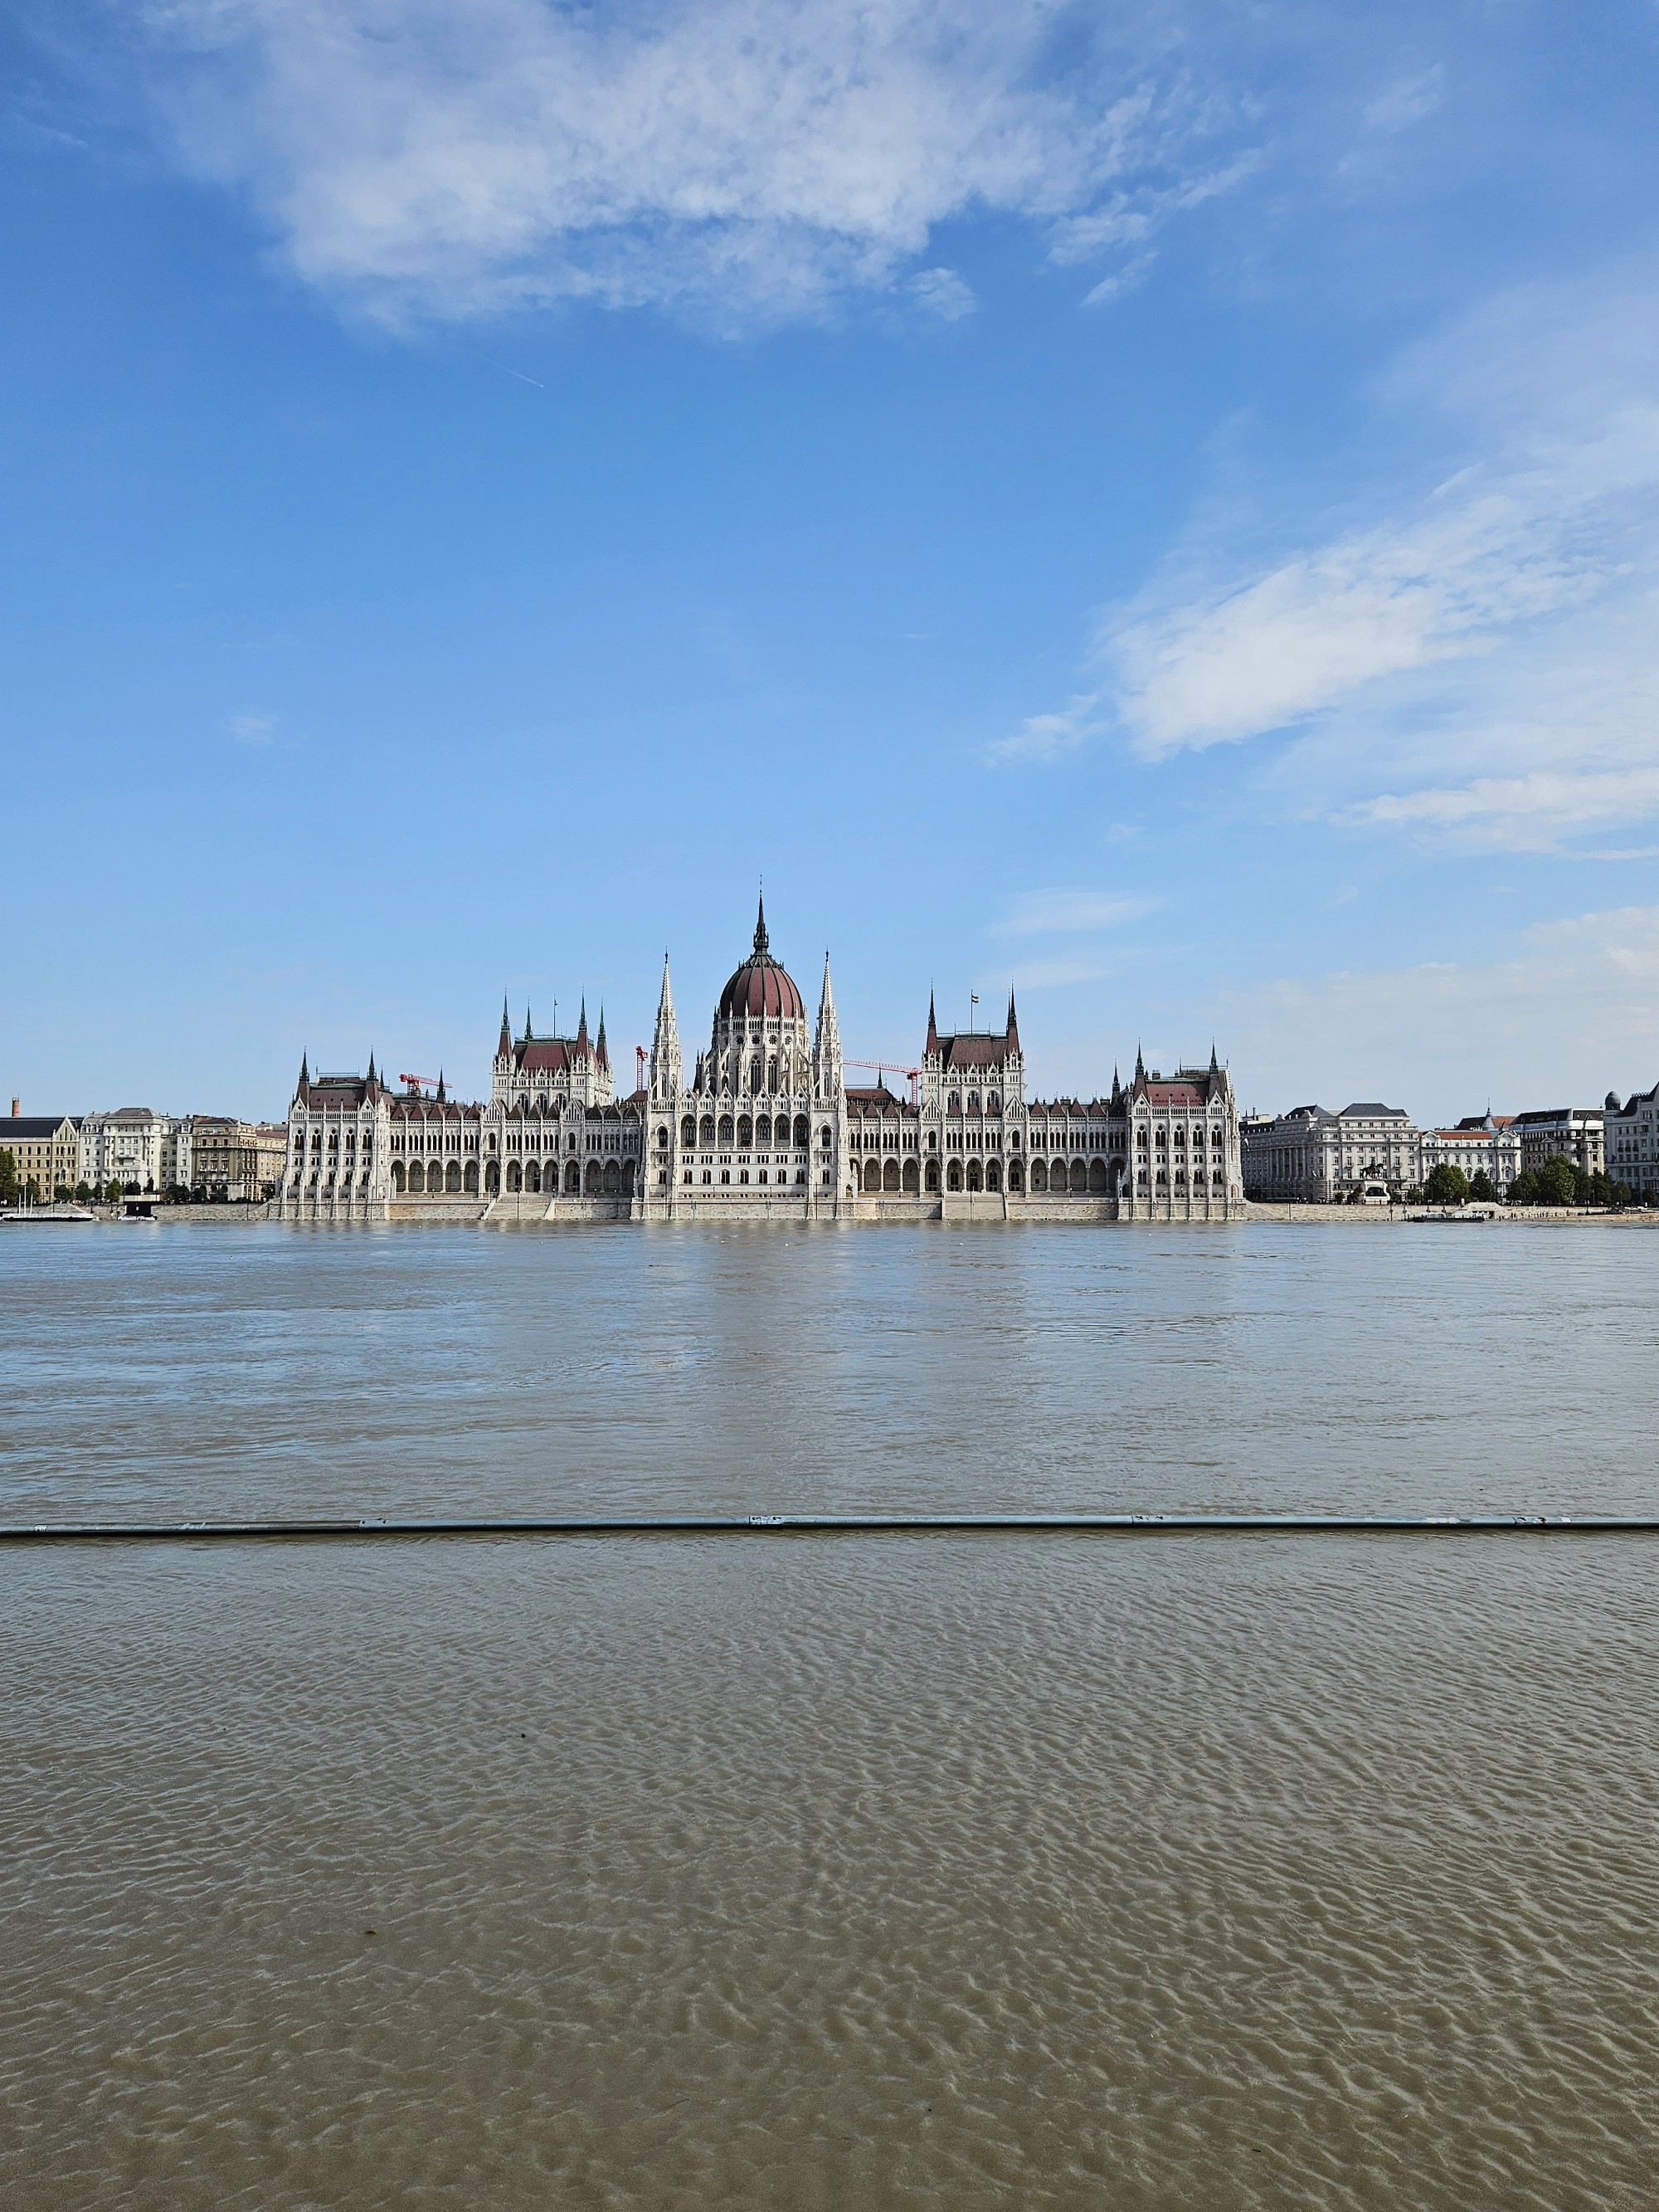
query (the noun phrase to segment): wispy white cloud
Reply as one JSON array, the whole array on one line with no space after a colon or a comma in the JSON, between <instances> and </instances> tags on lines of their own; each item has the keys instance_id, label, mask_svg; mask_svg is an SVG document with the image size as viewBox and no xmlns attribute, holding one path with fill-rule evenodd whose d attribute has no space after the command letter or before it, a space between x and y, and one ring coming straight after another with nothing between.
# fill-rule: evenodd
<instances>
[{"instance_id":1,"label":"wispy white cloud","mask_svg":"<svg viewBox=\"0 0 1659 2212\"><path fill-rule=\"evenodd\" d=\"M909 289L922 306L948 322L957 321L974 313L978 304L971 288L955 270L939 266L919 273L910 280Z\"/></svg>"},{"instance_id":2,"label":"wispy white cloud","mask_svg":"<svg viewBox=\"0 0 1659 2212\"><path fill-rule=\"evenodd\" d=\"M1625 769L1578 773L1546 770L1511 778L1483 777L1459 787L1429 787L1406 793L1388 793L1358 803L1342 817L1355 823L1465 830L1505 849L1558 850L1569 836L1659 813L1659 765Z\"/></svg>"},{"instance_id":3,"label":"wispy white cloud","mask_svg":"<svg viewBox=\"0 0 1659 2212\"><path fill-rule=\"evenodd\" d=\"M990 764L1006 766L1051 761L1074 750L1109 726L1109 719L1101 713L1099 693L1091 693L1074 696L1063 710L1027 717L1012 735L993 742L985 748L985 758Z\"/></svg>"},{"instance_id":4,"label":"wispy white cloud","mask_svg":"<svg viewBox=\"0 0 1659 2212\"><path fill-rule=\"evenodd\" d=\"M1371 131L1392 134L1407 128L1434 112L1443 103L1445 88L1443 66L1437 64L1418 74L1397 80L1371 100L1364 111L1364 122Z\"/></svg>"},{"instance_id":5,"label":"wispy white cloud","mask_svg":"<svg viewBox=\"0 0 1659 2212\"><path fill-rule=\"evenodd\" d=\"M1019 897L994 927L996 933L1008 935L1085 933L1103 932L1141 918L1154 909L1151 902L1140 897L1083 889L1051 889L1030 892Z\"/></svg>"},{"instance_id":6,"label":"wispy white cloud","mask_svg":"<svg viewBox=\"0 0 1659 2212\"><path fill-rule=\"evenodd\" d=\"M225 725L226 733L240 744L251 747L264 746L272 742L279 719L271 714L244 713L234 716Z\"/></svg>"},{"instance_id":7,"label":"wispy white cloud","mask_svg":"<svg viewBox=\"0 0 1659 2212\"><path fill-rule=\"evenodd\" d=\"M562 297L664 306L735 321L817 311L849 289L890 289L943 221L975 210L1011 214L1048 226L1103 218L1100 245L1146 228L1228 187L1232 172L1213 168L1216 119L1166 63L1170 38L1157 8L1114 24L1083 66L1048 69L1045 52L1061 12L1053 0L891 0L850 9L832 1L628 0L592 10L526 0L152 0L142 19L168 62L157 88L177 143L196 173L246 192L301 278L392 321L413 315L459 316ZM946 315L965 313L971 295L950 271L928 270L915 283L917 297ZM1188 143L1196 132L1212 166L1188 181ZM1061 251L1079 258L1100 249L1077 230Z\"/></svg>"},{"instance_id":8,"label":"wispy white cloud","mask_svg":"<svg viewBox=\"0 0 1659 2212\"><path fill-rule=\"evenodd\" d=\"M992 761L1048 760L1109 728L1146 761L1275 734L1288 739L1265 773L1269 796L1344 824L1479 845L1544 850L1659 813L1659 293L1644 265L1495 300L1401 357L1379 385L1371 445L1449 453L1454 465L1416 489L1356 481L1343 527L1304 532L1302 544L1263 563L1242 560L1232 538L1237 520L1194 527L1148 586L1101 619L1086 673L1096 680L1058 712L1036 714L988 753ZM1258 507L1245 526L1260 533L1267 521Z\"/></svg>"},{"instance_id":9,"label":"wispy white cloud","mask_svg":"<svg viewBox=\"0 0 1659 2212\"><path fill-rule=\"evenodd\" d=\"M1156 263L1157 253L1150 251L1136 257L1120 269L1097 283L1085 296L1082 303L1086 308L1103 305L1133 289L1140 283Z\"/></svg>"}]
</instances>

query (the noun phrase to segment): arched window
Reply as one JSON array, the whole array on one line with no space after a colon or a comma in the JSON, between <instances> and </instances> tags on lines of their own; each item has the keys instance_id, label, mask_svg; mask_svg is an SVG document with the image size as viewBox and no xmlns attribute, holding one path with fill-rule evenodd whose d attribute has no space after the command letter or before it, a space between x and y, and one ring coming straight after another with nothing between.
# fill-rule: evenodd
<instances>
[{"instance_id":1,"label":"arched window","mask_svg":"<svg viewBox=\"0 0 1659 2212\"><path fill-rule=\"evenodd\" d=\"M830 1147L831 1141L831 1131L830 1126L826 1124L822 1127L820 1133L820 1139L822 1146L826 1149Z\"/></svg>"},{"instance_id":2,"label":"arched window","mask_svg":"<svg viewBox=\"0 0 1659 2212\"><path fill-rule=\"evenodd\" d=\"M681 1127L681 1140L684 1146L689 1149L694 1146L696 1139L696 1125L693 1116L687 1115L683 1118ZM663 1141L666 1141L666 1133L663 1132Z\"/></svg>"},{"instance_id":3,"label":"arched window","mask_svg":"<svg viewBox=\"0 0 1659 2212\"><path fill-rule=\"evenodd\" d=\"M1000 1095L994 1091L987 1096L987 1110L993 1114L1000 1113Z\"/></svg>"},{"instance_id":4,"label":"arched window","mask_svg":"<svg viewBox=\"0 0 1659 2212\"><path fill-rule=\"evenodd\" d=\"M770 1144L772 1126L770 1117L763 1113L756 1121L756 1141L757 1145L765 1146Z\"/></svg>"},{"instance_id":5,"label":"arched window","mask_svg":"<svg viewBox=\"0 0 1659 2212\"><path fill-rule=\"evenodd\" d=\"M805 1148L809 1143L809 1125L805 1115L799 1115L794 1118L793 1133L793 1143L797 1147Z\"/></svg>"},{"instance_id":6,"label":"arched window","mask_svg":"<svg viewBox=\"0 0 1659 2212\"><path fill-rule=\"evenodd\" d=\"M751 1062L750 1073L750 1087L751 1095L759 1095L762 1088L762 1061L757 1056Z\"/></svg>"},{"instance_id":7,"label":"arched window","mask_svg":"<svg viewBox=\"0 0 1659 2212\"><path fill-rule=\"evenodd\" d=\"M950 1095L948 1104L950 1111L960 1113L962 1102L960 1091L952 1091Z\"/></svg>"},{"instance_id":8,"label":"arched window","mask_svg":"<svg viewBox=\"0 0 1659 2212\"><path fill-rule=\"evenodd\" d=\"M739 1150L750 1149L752 1143L752 1124L748 1116L743 1116L738 1121L737 1129L737 1140Z\"/></svg>"},{"instance_id":9,"label":"arched window","mask_svg":"<svg viewBox=\"0 0 1659 2212\"><path fill-rule=\"evenodd\" d=\"M719 1124L719 1142L723 1146L730 1146L732 1142L733 1133L733 1123L731 1115L722 1115Z\"/></svg>"},{"instance_id":10,"label":"arched window","mask_svg":"<svg viewBox=\"0 0 1659 2212\"><path fill-rule=\"evenodd\" d=\"M977 1113L980 1109L979 1094L975 1091L970 1091L968 1096L968 1110L972 1113Z\"/></svg>"},{"instance_id":11,"label":"arched window","mask_svg":"<svg viewBox=\"0 0 1659 2212\"><path fill-rule=\"evenodd\" d=\"M777 1057L774 1056L769 1059L768 1065L768 1091L775 1095L779 1091L779 1065Z\"/></svg>"},{"instance_id":12,"label":"arched window","mask_svg":"<svg viewBox=\"0 0 1659 2212\"><path fill-rule=\"evenodd\" d=\"M700 1145L705 1149L712 1149L715 1140L715 1124L712 1116L703 1115L699 1128ZM687 1126L690 1127L690 1117L687 1117Z\"/></svg>"}]
</instances>

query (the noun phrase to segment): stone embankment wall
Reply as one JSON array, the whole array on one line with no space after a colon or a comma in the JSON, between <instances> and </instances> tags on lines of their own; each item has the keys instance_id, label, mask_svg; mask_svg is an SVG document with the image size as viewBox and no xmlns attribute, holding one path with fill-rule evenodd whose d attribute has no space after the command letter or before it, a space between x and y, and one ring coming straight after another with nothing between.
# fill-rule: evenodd
<instances>
[{"instance_id":1,"label":"stone embankment wall","mask_svg":"<svg viewBox=\"0 0 1659 2212\"><path fill-rule=\"evenodd\" d=\"M1342 1226L1358 1225L1400 1226L1446 1224L1488 1226L1554 1224L1627 1226L1659 1225L1659 1211L1629 1210L1620 1213L1595 1209L1487 1206L1478 1205L1460 1209L1431 1207L1271 1203L1249 1200L1243 1210L1248 1220Z\"/></svg>"}]
</instances>

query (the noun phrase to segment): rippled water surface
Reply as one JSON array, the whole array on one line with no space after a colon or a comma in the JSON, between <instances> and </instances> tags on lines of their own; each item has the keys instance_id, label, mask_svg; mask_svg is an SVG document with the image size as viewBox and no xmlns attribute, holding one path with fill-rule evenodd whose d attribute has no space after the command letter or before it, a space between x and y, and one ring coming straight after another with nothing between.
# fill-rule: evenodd
<instances>
[{"instance_id":1,"label":"rippled water surface","mask_svg":"<svg viewBox=\"0 0 1659 2212\"><path fill-rule=\"evenodd\" d=\"M54 2206L1650 2206L1659 2200L1659 1547L1644 1540L881 1537L0 1553L0 2204ZM1419 1231L1251 1225L1224 1234L1117 1231L318 1234L216 1227L15 1232L0 1241L0 1513L7 1521L95 1516L1110 1505L1656 1510L1659 1235L1620 1230Z\"/></svg>"}]
</instances>

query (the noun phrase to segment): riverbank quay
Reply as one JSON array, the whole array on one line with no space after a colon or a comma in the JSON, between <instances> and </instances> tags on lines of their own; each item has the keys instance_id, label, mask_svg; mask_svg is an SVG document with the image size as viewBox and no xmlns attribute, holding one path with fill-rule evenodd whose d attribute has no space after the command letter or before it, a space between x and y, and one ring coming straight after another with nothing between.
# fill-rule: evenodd
<instances>
[{"instance_id":1,"label":"riverbank quay","mask_svg":"<svg viewBox=\"0 0 1659 2212\"><path fill-rule=\"evenodd\" d=\"M1522 1208L1474 1206L1449 1208L1246 1202L1230 1226L1240 1222L1327 1227L1520 1226L1659 1228L1659 1209ZM539 1229L634 1224L638 1218L628 1201L523 1199L516 1195L492 1201L468 1199L392 1203L384 1221L368 1225L360 1218L285 1224L311 1228L413 1227ZM841 1225L1056 1225L1187 1228L1214 1224L1183 1222L1135 1223L1121 1215L1112 1201L1023 1205L1017 1199L853 1201L837 1217ZM107 1206L89 1209L100 1226L141 1227L283 1225L279 1203L155 1204L153 1212L137 1218ZM804 1225L800 1208L781 1202L774 1212L747 1217L759 1227Z\"/></svg>"},{"instance_id":2,"label":"riverbank quay","mask_svg":"<svg viewBox=\"0 0 1659 2212\"><path fill-rule=\"evenodd\" d=\"M1244 1219L1286 1224L1308 1224L1328 1226L1416 1227L1428 1225L1486 1226L1659 1227L1659 1210L1633 1207L1628 1209L1474 1206L1455 1208L1278 1203L1246 1201Z\"/></svg>"}]
</instances>

